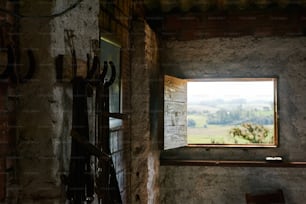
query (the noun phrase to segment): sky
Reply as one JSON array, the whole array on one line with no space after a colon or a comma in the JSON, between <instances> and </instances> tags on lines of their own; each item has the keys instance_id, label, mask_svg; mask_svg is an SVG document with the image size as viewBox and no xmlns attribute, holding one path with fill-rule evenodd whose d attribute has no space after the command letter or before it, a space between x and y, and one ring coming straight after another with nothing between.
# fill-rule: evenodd
<instances>
[{"instance_id":1,"label":"sky","mask_svg":"<svg viewBox=\"0 0 306 204\"><path fill-rule=\"evenodd\" d=\"M262 99L266 100L273 101L274 91L274 81L270 80L271 81L201 81L193 82L189 81L187 84L188 101L203 101L219 99L227 100L240 99L255 100Z\"/></svg>"}]
</instances>

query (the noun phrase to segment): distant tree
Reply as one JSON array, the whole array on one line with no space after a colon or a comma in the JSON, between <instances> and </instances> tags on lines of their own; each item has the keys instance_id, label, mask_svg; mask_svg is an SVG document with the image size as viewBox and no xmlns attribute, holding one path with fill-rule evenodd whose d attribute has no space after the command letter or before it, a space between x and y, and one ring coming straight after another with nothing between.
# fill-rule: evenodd
<instances>
[{"instance_id":1,"label":"distant tree","mask_svg":"<svg viewBox=\"0 0 306 204\"><path fill-rule=\"evenodd\" d=\"M207 123L210 124L224 125L229 124L233 122L233 117L237 117L236 116L232 114L232 113L225 109L221 109L216 112L212 114L209 114L207 119Z\"/></svg>"},{"instance_id":2,"label":"distant tree","mask_svg":"<svg viewBox=\"0 0 306 204\"><path fill-rule=\"evenodd\" d=\"M196 126L196 122L192 119L188 119L188 125L187 123L188 127L195 127Z\"/></svg>"},{"instance_id":3,"label":"distant tree","mask_svg":"<svg viewBox=\"0 0 306 204\"><path fill-rule=\"evenodd\" d=\"M234 109L230 109L221 108L217 111L212 113L207 114L207 124L222 125L227 125L236 124L244 122L250 122L255 124L264 125L270 125L274 123L273 115L273 111L258 111L255 109L250 109L248 108L242 109L242 107L238 107Z\"/></svg>"}]
</instances>

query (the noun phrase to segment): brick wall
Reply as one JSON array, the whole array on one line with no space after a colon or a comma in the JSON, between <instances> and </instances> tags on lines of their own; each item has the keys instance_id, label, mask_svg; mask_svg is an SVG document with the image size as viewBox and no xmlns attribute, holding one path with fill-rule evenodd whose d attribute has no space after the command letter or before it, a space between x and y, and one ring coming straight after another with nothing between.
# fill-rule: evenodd
<instances>
[{"instance_id":1,"label":"brick wall","mask_svg":"<svg viewBox=\"0 0 306 204\"><path fill-rule=\"evenodd\" d=\"M100 1L100 8L99 21L100 35L117 42L121 47L121 57L120 61L121 67L121 112L130 116L130 96L131 92L130 87L130 58L129 51L130 41L129 31L131 10L131 1L111 0L113 1ZM124 203L130 203L130 129L129 120L125 120L122 127L115 129L111 131L110 144L112 156L117 174L117 178L120 188L121 196Z\"/></svg>"}]
</instances>

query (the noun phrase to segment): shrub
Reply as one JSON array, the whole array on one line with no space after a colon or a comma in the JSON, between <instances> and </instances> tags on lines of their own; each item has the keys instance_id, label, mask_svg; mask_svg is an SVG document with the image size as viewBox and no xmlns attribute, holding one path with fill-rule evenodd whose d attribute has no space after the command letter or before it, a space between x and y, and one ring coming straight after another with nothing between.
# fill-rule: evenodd
<instances>
[{"instance_id":1,"label":"shrub","mask_svg":"<svg viewBox=\"0 0 306 204\"><path fill-rule=\"evenodd\" d=\"M261 125L248 123L244 123L239 127L232 128L229 132L231 136L236 137L240 137L249 141L252 143L264 143L266 138L269 136L269 130L263 126Z\"/></svg>"}]
</instances>

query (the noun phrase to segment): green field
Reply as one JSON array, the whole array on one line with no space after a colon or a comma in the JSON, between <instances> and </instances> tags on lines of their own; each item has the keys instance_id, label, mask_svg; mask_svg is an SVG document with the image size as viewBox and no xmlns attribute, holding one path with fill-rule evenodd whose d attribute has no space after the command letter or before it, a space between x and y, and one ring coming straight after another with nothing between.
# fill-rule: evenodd
<instances>
[{"instance_id":1,"label":"green field","mask_svg":"<svg viewBox=\"0 0 306 204\"><path fill-rule=\"evenodd\" d=\"M206 117L203 115L196 114L198 115L188 115L188 118L192 119L196 122L196 126L191 128L192 127L188 127L187 130L188 140L188 144L251 144L251 142L245 139L237 137L232 137L229 133L229 131L233 128L238 126L230 125L208 125L206 122ZM271 134L270 134L268 138L266 138L265 142L268 143L272 143L273 139L273 135ZM269 129L271 133L274 133L273 132L273 125L264 126Z\"/></svg>"},{"instance_id":2,"label":"green field","mask_svg":"<svg viewBox=\"0 0 306 204\"><path fill-rule=\"evenodd\" d=\"M229 131L233 126L226 126L210 125L206 127L208 128L188 128L187 130L188 140L188 144L230 144L241 143L245 144L250 143L246 140L241 139L237 138L235 142L235 138L234 138L229 135Z\"/></svg>"}]
</instances>

